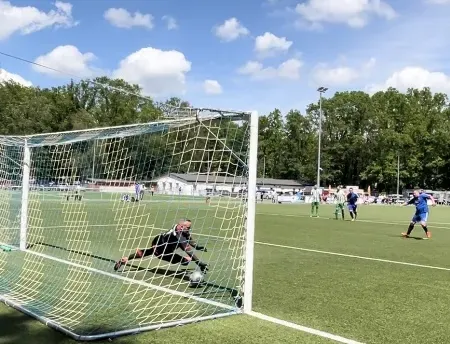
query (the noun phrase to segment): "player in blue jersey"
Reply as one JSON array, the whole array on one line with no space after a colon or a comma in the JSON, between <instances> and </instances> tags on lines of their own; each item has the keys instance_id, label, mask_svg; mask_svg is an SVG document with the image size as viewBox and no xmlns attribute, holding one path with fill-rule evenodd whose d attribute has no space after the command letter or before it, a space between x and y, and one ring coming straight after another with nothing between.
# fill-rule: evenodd
<instances>
[{"instance_id":1,"label":"player in blue jersey","mask_svg":"<svg viewBox=\"0 0 450 344\"><path fill-rule=\"evenodd\" d=\"M353 192L353 188L351 188L350 187L349 192L347 195L347 206L351 217L351 221L355 221L357 218L357 203L359 196L355 193Z\"/></svg>"},{"instance_id":2,"label":"player in blue jersey","mask_svg":"<svg viewBox=\"0 0 450 344\"><path fill-rule=\"evenodd\" d=\"M416 223L420 223L426 235L426 239L431 238L431 233L427 227L427 222L429 213L428 200L431 200L432 206L436 206L435 200L432 196L420 191L415 190L413 194L413 198L406 203L405 202L405 206L413 204L415 205L416 209L415 213L409 225L407 232L402 234L403 237L409 237Z\"/></svg>"}]
</instances>

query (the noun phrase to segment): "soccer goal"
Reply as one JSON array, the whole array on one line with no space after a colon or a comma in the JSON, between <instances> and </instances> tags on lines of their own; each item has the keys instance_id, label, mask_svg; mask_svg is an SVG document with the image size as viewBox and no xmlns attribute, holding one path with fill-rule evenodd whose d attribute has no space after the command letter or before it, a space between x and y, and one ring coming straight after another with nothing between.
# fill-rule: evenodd
<instances>
[{"instance_id":1,"label":"soccer goal","mask_svg":"<svg viewBox=\"0 0 450 344\"><path fill-rule=\"evenodd\" d=\"M164 117L152 123L18 137L0 136L0 300L79 340L95 340L222 317L251 310L258 126L257 114L222 110L164 107ZM180 219L191 221L190 234L200 248L192 251L209 269L198 284L190 279L201 265L190 262L167 259L167 253L156 252L154 239L174 229ZM131 260L116 270L116 261L136 253L138 249L146 254ZM178 248L179 256L190 257Z\"/></svg>"}]
</instances>

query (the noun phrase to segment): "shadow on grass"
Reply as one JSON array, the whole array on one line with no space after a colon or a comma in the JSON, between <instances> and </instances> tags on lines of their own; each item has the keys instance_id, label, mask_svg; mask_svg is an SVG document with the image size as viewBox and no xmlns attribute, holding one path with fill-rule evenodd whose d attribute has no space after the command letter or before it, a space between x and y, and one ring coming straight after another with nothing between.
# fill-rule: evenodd
<instances>
[{"instance_id":1,"label":"shadow on grass","mask_svg":"<svg viewBox=\"0 0 450 344\"><path fill-rule=\"evenodd\" d=\"M3 304L0 305L0 344L13 344L34 343L69 344L76 343L63 334L51 329L32 318L18 311Z\"/></svg>"},{"instance_id":2,"label":"shadow on grass","mask_svg":"<svg viewBox=\"0 0 450 344\"><path fill-rule=\"evenodd\" d=\"M106 343L110 343L111 341L107 339L87 342L77 341L62 333L41 323L35 319L14 309L3 304L0 304L0 344L22 344L26 343L35 344L58 344L97 343L101 344ZM132 335L122 337L120 342L124 344L127 343L135 343L136 337ZM100 332L108 332L110 329L103 331L99 328Z\"/></svg>"},{"instance_id":3,"label":"shadow on grass","mask_svg":"<svg viewBox=\"0 0 450 344\"><path fill-rule=\"evenodd\" d=\"M197 296L201 296L205 297L209 294L215 295L219 292L223 292L230 293L230 295L234 300L237 307L240 308L242 305L242 300L237 290L236 289L223 286L213 283L206 281L196 286L191 286L191 289L197 289L197 292L192 295ZM144 271L166 276L170 276L175 278L189 282L190 281L189 276L193 270L188 269L180 270L175 270L155 268L146 268L130 265L127 271Z\"/></svg>"},{"instance_id":4,"label":"shadow on grass","mask_svg":"<svg viewBox=\"0 0 450 344\"><path fill-rule=\"evenodd\" d=\"M411 236L407 238L402 236L403 235L388 235L389 237L402 239L405 240L411 240L409 239L418 240L427 240L426 238L415 236Z\"/></svg>"}]
</instances>

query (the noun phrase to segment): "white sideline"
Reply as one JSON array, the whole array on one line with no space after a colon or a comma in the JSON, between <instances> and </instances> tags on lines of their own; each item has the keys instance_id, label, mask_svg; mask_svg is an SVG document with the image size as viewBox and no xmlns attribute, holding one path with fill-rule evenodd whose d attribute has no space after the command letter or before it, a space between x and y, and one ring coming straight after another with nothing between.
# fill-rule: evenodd
<instances>
[{"instance_id":1,"label":"white sideline","mask_svg":"<svg viewBox=\"0 0 450 344\"><path fill-rule=\"evenodd\" d=\"M346 254L334 252L303 248L291 246L275 244L260 242L255 241L255 245L256 244L275 247L302 251L316 253L331 255L365 260L381 262L394 264L408 266L424 268L431 269L446 271L450 271L450 268L426 265L397 261L389 260L385 259L368 257L355 255Z\"/></svg>"},{"instance_id":2,"label":"white sideline","mask_svg":"<svg viewBox=\"0 0 450 344\"><path fill-rule=\"evenodd\" d=\"M247 314L257 318L290 328L304 332L322 337L328 339L341 343L346 344L364 344L354 340L349 339L329 333L299 325L291 322L286 321L276 318L269 316L253 311Z\"/></svg>"},{"instance_id":3,"label":"white sideline","mask_svg":"<svg viewBox=\"0 0 450 344\"><path fill-rule=\"evenodd\" d=\"M367 223L394 225L408 227L406 226L410 223L408 219L405 220L407 221L399 222L401 221L395 222L390 222L378 221L370 220L358 219L355 223L361 222L366 223ZM297 217L304 218L309 217L309 215L293 214L278 214L272 213L258 212L257 215L277 216L290 217ZM448 223L428 222L428 227L431 228L446 229L450 229L450 227L435 226L433 223L440 224L446 224ZM312 219L323 220L328 220L337 221L332 218L326 217L317 217Z\"/></svg>"},{"instance_id":4,"label":"white sideline","mask_svg":"<svg viewBox=\"0 0 450 344\"><path fill-rule=\"evenodd\" d=\"M321 250L304 248L300 247L270 243L258 241L255 241L255 244L260 245L295 250L314 253L324 254L343 257L350 258L379 262L401 265L407 266L424 268L445 271L450 271L450 268L441 267L421 264L398 261L390 260L386 259L362 256L355 255ZM245 240L241 238L229 238L221 236L206 234L197 233L194 235L202 237L206 237L228 241L226 240L238 241L242 242ZM74 263L70 263L50 256L32 251L27 251L28 253L32 253L37 255L41 255L47 258L63 262L64 263L72 265L79 265ZM95 271L104 274L106 274L111 277L111 275L117 278L120 276L112 274L99 270L93 269ZM127 279L136 283L137 281L131 279ZM150 284L146 284L143 282L146 286L151 286ZM54 228L59 228L59 226L55 226ZM105 226L103 225L96 225L99 226ZM50 226L45 228L51 228ZM87 267L81 266L79 266L85 268ZM122 279L125 277L119 277Z\"/></svg>"}]
</instances>

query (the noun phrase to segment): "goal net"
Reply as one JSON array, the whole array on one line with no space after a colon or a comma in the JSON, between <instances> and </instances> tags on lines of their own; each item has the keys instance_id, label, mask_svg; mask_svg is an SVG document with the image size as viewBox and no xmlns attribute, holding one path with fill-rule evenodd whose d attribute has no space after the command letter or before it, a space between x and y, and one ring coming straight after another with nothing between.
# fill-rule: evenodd
<instances>
[{"instance_id":1,"label":"goal net","mask_svg":"<svg viewBox=\"0 0 450 344\"><path fill-rule=\"evenodd\" d=\"M91 340L216 318L240 312L244 304L251 308L251 268L253 256L254 200L256 169L248 167L256 164L257 126L256 114L199 109L169 110L166 117L156 122L117 127L19 137L0 136L0 300L79 340ZM200 283L194 284L190 281L191 274L199 269L196 263L178 264L176 256L149 250L155 243L154 238L172 229L181 218L192 220L191 236L198 245L206 247L207 251L194 250L195 255L210 268ZM115 262L136 253L136 249L151 254L131 260L115 271ZM184 257L189 256L179 248L175 253Z\"/></svg>"}]
</instances>

